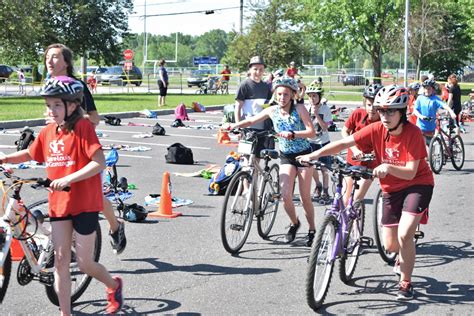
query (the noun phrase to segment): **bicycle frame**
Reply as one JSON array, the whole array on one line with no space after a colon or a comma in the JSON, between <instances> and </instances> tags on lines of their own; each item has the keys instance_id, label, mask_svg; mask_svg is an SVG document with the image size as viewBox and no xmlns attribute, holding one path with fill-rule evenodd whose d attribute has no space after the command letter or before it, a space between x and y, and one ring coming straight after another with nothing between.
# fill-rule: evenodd
<instances>
[{"instance_id":1,"label":"bicycle frame","mask_svg":"<svg viewBox=\"0 0 474 316\"><path fill-rule=\"evenodd\" d=\"M447 119L445 118L437 118L437 124L436 131L437 131L434 136L434 137L438 137L441 141L443 145L443 148L449 159L453 156L452 147L452 135L454 131L454 126L451 124L448 125L448 134L441 126L441 122ZM448 140L448 143L445 141Z\"/></svg>"}]
</instances>

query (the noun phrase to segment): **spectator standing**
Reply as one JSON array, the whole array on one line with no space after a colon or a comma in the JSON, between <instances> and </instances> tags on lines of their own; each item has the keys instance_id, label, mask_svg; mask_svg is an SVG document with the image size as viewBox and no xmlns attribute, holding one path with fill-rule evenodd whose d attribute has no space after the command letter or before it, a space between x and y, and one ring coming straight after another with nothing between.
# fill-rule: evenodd
<instances>
[{"instance_id":1,"label":"spectator standing","mask_svg":"<svg viewBox=\"0 0 474 316\"><path fill-rule=\"evenodd\" d=\"M221 80L224 82L229 82L230 80L230 76L229 76L231 73L231 69L230 71L229 65L225 65L225 67L223 71L220 73L223 75Z\"/></svg>"},{"instance_id":2,"label":"spectator standing","mask_svg":"<svg viewBox=\"0 0 474 316\"><path fill-rule=\"evenodd\" d=\"M289 66L286 71L286 75L292 78L296 78L294 77L298 75L298 69L297 69L294 61L291 61L289 65Z\"/></svg>"},{"instance_id":3,"label":"spectator standing","mask_svg":"<svg viewBox=\"0 0 474 316\"><path fill-rule=\"evenodd\" d=\"M18 94L23 95L27 94L26 93L25 88L26 80L25 76L24 71L21 67L17 72L19 84L19 89Z\"/></svg>"},{"instance_id":4,"label":"spectator standing","mask_svg":"<svg viewBox=\"0 0 474 316\"><path fill-rule=\"evenodd\" d=\"M161 59L159 63L159 77L158 81L159 91L159 101L158 106L164 106L166 103L166 99L169 81L168 73L165 67L165 63L166 63L164 59Z\"/></svg>"},{"instance_id":5,"label":"spectator standing","mask_svg":"<svg viewBox=\"0 0 474 316\"><path fill-rule=\"evenodd\" d=\"M448 93L449 91L447 103L449 107L453 110L456 116L456 134L460 135L459 134L460 130L459 119L460 114L462 110L461 97L461 91L460 87L458 83L457 77L455 74L451 74L448 78Z\"/></svg>"}]
</instances>

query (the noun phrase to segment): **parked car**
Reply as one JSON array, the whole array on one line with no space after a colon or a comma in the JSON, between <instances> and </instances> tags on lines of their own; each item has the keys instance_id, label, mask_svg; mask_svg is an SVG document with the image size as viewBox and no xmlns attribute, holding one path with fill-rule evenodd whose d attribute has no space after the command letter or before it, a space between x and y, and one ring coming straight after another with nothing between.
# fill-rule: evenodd
<instances>
[{"instance_id":1,"label":"parked car","mask_svg":"<svg viewBox=\"0 0 474 316\"><path fill-rule=\"evenodd\" d=\"M15 72L14 71L10 66L4 65L0 65L0 82L3 82L10 77L11 73Z\"/></svg>"},{"instance_id":2,"label":"parked car","mask_svg":"<svg viewBox=\"0 0 474 316\"><path fill-rule=\"evenodd\" d=\"M365 85L366 83L366 79L361 75L347 74L343 79L343 84L344 86L349 85Z\"/></svg>"},{"instance_id":3,"label":"parked car","mask_svg":"<svg viewBox=\"0 0 474 316\"><path fill-rule=\"evenodd\" d=\"M202 69L200 70L193 70L191 73L190 77L187 78L187 86L190 87L195 86L199 87L202 84L208 81L208 75L211 74L211 70L206 70Z\"/></svg>"},{"instance_id":4,"label":"parked car","mask_svg":"<svg viewBox=\"0 0 474 316\"><path fill-rule=\"evenodd\" d=\"M124 71L123 66L112 66L110 67L101 67L96 70L96 75L97 83L104 84L116 84L120 86L129 82L126 80L130 80L130 83L139 86L142 84L142 73L140 69L135 66L128 72Z\"/></svg>"}]
</instances>

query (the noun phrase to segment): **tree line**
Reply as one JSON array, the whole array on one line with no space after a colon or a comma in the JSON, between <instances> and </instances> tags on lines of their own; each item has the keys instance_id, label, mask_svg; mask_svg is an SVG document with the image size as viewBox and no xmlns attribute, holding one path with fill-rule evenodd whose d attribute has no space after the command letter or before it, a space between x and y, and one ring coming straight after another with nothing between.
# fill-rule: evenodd
<instances>
[{"instance_id":1,"label":"tree line","mask_svg":"<svg viewBox=\"0 0 474 316\"><path fill-rule=\"evenodd\" d=\"M381 77L382 68L399 68L404 47L403 41L405 0L340 0L326 1L304 0L269 0L246 3L247 8L254 12L247 20L244 35L235 31L211 30L199 36L178 34L178 57L176 67L191 67L193 56L216 56L221 63L229 64L234 71L245 71L250 56L263 55L269 69L285 67L292 60L300 66L304 64L322 64L323 60L328 68L357 67L371 67L375 77ZM73 1L23 0L21 7L16 0L0 0L0 21L6 31L0 33L0 62L15 65L37 64L41 62L43 50L51 43L60 42L71 47L77 56L87 56L90 64L103 65L117 64L122 58L122 52L126 47L135 51L134 63L143 65L144 34L132 34L128 32L127 18L133 11L133 0L77 0ZM464 66L473 62L474 34L474 7L471 0L410 0L409 53L409 67L417 70L428 69L441 79L452 73L462 73ZM147 56L149 60L174 59L176 34L165 36L147 34L148 45Z\"/></svg>"}]
</instances>

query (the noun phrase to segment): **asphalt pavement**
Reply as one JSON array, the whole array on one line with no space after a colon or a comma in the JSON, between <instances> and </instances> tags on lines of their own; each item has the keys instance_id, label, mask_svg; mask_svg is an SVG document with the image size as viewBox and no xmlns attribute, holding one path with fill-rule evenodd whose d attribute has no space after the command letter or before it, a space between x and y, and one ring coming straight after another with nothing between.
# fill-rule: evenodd
<instances>
[{"instance_id":1,"label":"asphalt pavement","mask_svg":"<svg viewBox=\"0 0 474 316\"><path fill-rule=\"evenodd\" d=\"M293 244L282 243L289 222L281 204L269 241L263 240L257 235L255 222L246 244L238 255L232 256L225 251L221 243L219 227L223 196L207 196L208 180L198 177L183 177L175 174L199 171L211 164L223 165L226 155L236 147L216 144L216 129L206 129L222 122L222 114L219 110L206 113L189 113L191 120L184 123L190 128L170 128L175 116L169 114L150 119L136 117L122 119L122 126L106 126L102 122L97 131L106 136L100 138L103 145L122 145L149 147L149 151L119 151L118 172L138 187L129 203L136 202L143 205L145 196L151 193L160 193L163 173L170 171L173 197L191 199L193 204L174 209L184 215L171 219L149 217L147 223L126 223L127 247L120 256L113 255L108 239L104 238L100 261L115 275L121 275L124 280L124 314L204 315L308 315L313 313L306 303L304 286L309 250L304 244L307 229L302 208L298 206L297 211L303 224ZM413 280L417 298L408 302L396 302L397 278L379 256L375 247L365 248L357 266L353 282L347 286L339 280L337 263L325 304L319 312L325 314L368 314L465 315L472 314L474 299L473 197L472 190L474 166L474 134L472 124L467 127L468 133L462 135L465 143L466 160L462 171L455 171L449 162L435 178L436 186L431 204L429 224L422 227L426 237L419 243ZM18 284L14 274L0 310L1 315L49 315L58 313L58 309L47 300L43 286L36 282L23 287ZM105 314L106 299L104 286L94 280L72 309L76 315ZM195 165L172 165L165 162L166 147L178 141L191 148L196 161ZM367 208L365 228L367 236L373 237L372 222L372 201L379 187L375 181L366 198ZM128 122L153 125L158 121L166 130L166 136L155 136L151 138L134 138L138 133L151 132L152 126L127 126ZM0 151L10 152L19 134L10 130L0 134ZM44 169L26 169L16 171L23 176L44 175ZM316 204L316 225L321 223L325 207ZM25 197L27 204L39 198L36 193ZM330 134L333 140L340 138L339 133L335 132ZM106 221L101 221L103 232L107 230ZM18 264L12 266L15 273ZM155 207L146 207L153 212Z\"/></svg>"}]
</instances>

